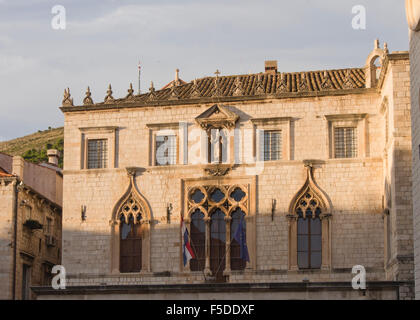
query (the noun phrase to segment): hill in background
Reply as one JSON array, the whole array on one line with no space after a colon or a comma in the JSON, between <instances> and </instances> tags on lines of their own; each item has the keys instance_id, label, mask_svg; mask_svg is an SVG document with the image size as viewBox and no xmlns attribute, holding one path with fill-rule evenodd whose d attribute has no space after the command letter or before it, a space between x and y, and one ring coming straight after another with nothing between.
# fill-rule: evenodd
<instances>
[{"instance_id":1,"label":"hill in background","mask_svg":"<svg viewBox=\"0 0 420 320\"><path fill-rule=\"evenodd\" d=\"M35 163L48 162L47 149L57 149L61 152L62 156L60 157L59 166L62 167L63 158L64 132L63 126L59 128L53 128L35 133L8 141L0 142L0 152L2 152L11 155L17 155L21 156L26 160Z\"/></svg>"}]
</instances>

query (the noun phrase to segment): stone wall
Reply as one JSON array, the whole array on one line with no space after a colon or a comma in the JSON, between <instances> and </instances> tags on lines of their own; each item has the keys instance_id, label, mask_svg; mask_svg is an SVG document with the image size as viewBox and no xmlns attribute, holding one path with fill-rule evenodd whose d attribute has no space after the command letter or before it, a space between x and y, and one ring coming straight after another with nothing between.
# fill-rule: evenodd
<instances>
[{"instance_id":1,"label":"stone wall","mask_svg":"<svg viewBox=\"0 0 420 320\"><path fill-rule=\"evenodd\" d=\"M0 221L2 222L0 225L0 299L9 299L12 297L13 259L13 233L13 220L14 193L16 182L15 178L4 179L6 178L0 178Z\"/></svg>"},{"instance_id":2,"label":"stone wall","mask_svg":"<svg viewBox=\"0 0 420 320\"><path fill-rule=\"evenodd\" d=\"M412 131L412 145L413 151L412 155L413 167L413 205L414 219L415 263L416 295L416 299L420 299L420 199L418 195L420 191L420 161L419 157L420 151L420 104L419 106L420 97L419 93L420 89L420 32L410 31L410 38L411 76L412 81L411 88L411 99Z\"/></svg>"}]
</instances>

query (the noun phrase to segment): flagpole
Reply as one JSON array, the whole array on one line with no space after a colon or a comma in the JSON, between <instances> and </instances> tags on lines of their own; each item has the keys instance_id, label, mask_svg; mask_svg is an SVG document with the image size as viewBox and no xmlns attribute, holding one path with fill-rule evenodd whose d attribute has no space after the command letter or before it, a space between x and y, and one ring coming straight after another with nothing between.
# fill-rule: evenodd
<instances>
[{"instance_id":1,"label":"flagpole","mask_svg":"<svg viewBox=\"0 0 420 320\"><path fill-rule=\"evenodd\" d=\"M142 94L141 93L141 64L139 60L138 67L138 95Z\"/></svg>"}]
</instances>

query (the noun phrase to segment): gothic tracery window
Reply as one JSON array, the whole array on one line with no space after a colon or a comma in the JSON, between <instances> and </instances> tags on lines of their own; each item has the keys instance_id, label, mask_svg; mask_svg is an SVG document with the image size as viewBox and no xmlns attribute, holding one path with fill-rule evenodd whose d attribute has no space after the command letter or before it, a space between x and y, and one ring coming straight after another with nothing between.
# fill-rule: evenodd
<instances>
[{"instance_id":1,"label":"gothic tracery window","mask_svg":"<svg viewBox=\"0 0 420 320\"><path fill-rule=\"evenodd\" d=\"M289 213L287 217L289 221L289 269L294 270L317 269L321 269L325 270L331 267L330 219L332 215L331 212L331 205L327 196L316 184L313 177L313 166L310 164L306 166L307 174L307 179L303 186L296 194L292 200L289 207Z\"/></svg>"},{"instance_id":2,"label":"gothic tracery window","mask_svg":"<svg viewBox=\"0 0 420 320\"><path fill-rule=\"evenodd\" d=\"M190 271L202 271L207 268L216 278L222 276L224 271L229 270L244 270L247 262L241 258L241 252L246 246L246 238L245 236L242 245L234 238L240 223L242 227L243 232L246 232L246 224L245 220L248 210L248 190L247 186L238 185L234 186L224 185L219 185L215 186L206 186L194 187L189 190L187 199L190 221L190 233L191 245L196 257L190 261ZM208 224L204 223L207 218Z\"/></svg>"}]
</instances>

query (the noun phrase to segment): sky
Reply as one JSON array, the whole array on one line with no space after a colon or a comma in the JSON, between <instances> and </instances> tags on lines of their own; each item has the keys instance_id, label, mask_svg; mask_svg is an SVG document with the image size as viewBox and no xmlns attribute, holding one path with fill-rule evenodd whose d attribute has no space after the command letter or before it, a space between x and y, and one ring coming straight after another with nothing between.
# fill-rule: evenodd
<instances>
[{"instance_id":1,"label":"sky","mask_svg":"<svg viewBox=\"0 0 420 320\"><path fill-rule=\"evenodd\" d=\"M196 78L213 75L217 69L224 75L263 72L265 60L277 60L279 72L291 72L352 67L363 67L376 38L388 43L389 51L408 50L408 32L405 17L404 1L398 0L209 0L30 0L0 0L0 141L15 138L52 127L62 126L64 119L60 109L64 88L69 87L75 105L81 105L88 85L91 89L93 101L103 101L109 82L115 99L125 96L130 82L137 88L137 66L140 59L142 66L141 91L147 91L152 80L157 90L174 79L175 69L180 68L180 77L188 82ZM358 13L352 13L352 7L362 5L366 10L366 28L355 30L351 23ZM57 14L51 10L56 4L65 8L66 28L57 30L52 27L52 21Z\"/></svg>"}]
</instances>

